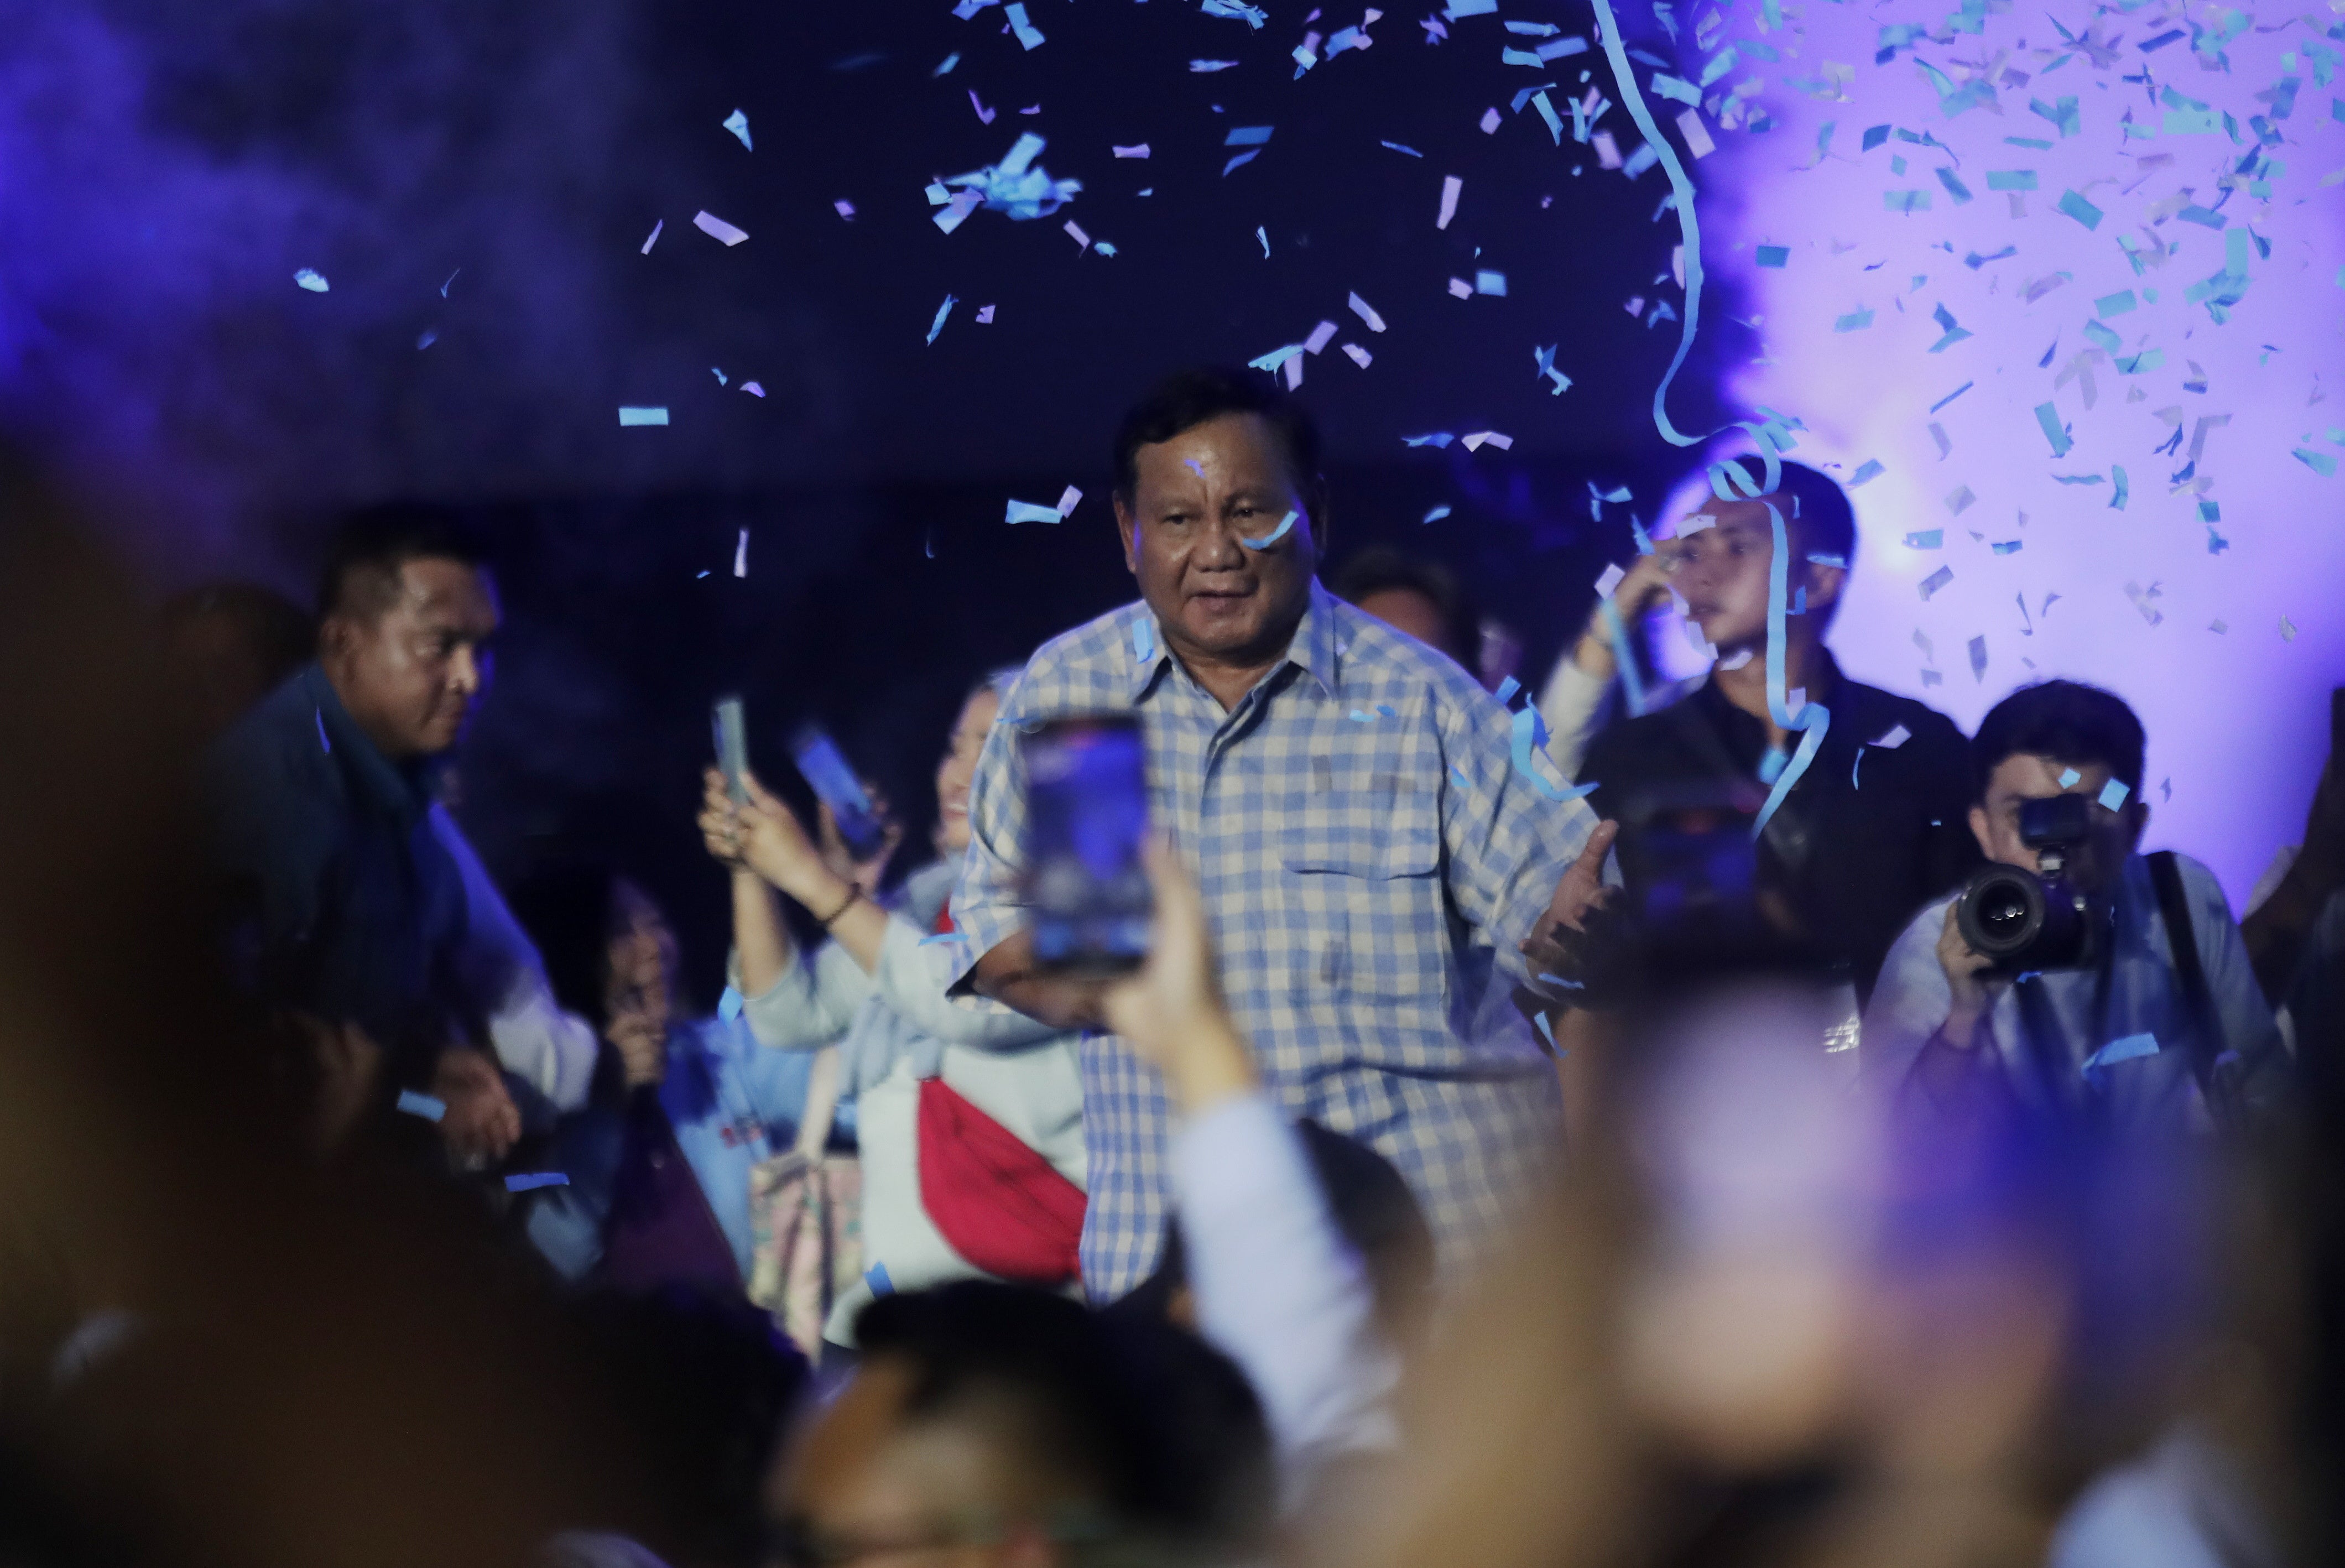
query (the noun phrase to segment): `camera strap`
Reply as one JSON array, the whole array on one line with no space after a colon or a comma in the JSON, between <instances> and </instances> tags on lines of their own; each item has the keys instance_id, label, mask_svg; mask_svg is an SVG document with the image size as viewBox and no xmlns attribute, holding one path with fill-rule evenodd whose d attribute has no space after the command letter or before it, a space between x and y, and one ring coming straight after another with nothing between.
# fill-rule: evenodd
<instances>
[{"instance_id":1,"label":"camera strap","mask_svg":"<svg viewBox=\"0 0 2345 1568\"><path fill-rule=\"evenodd\" d=\"M2228 1122L2235 1108L2233 1088L2224 1066L2225 1043L2219 1013L2215 1008L2197 943L2188 902L2177 856L2171 851L2157 851L2147 858L2163 920L2171 960L2188 1015L2190 1065L2211 1115L2219 1125Z\"/></svg>"}]
</instances>

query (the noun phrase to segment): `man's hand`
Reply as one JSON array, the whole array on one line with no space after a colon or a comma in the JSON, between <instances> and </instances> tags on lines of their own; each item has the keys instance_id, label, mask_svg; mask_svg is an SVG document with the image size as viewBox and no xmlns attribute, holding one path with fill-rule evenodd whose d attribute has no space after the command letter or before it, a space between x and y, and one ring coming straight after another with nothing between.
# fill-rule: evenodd
<instances>
[{"instance_id":1,"label":"man's hand","mask_svg":"<svg viewBox=\"0 0 2345 1568\"><path fill-rule=\"evenodd\" d=\"M1106 1028L1102 997L1111 981L1100 976L1061 974L1040 969L1033 957L1031 932L1021 929L984 953L969 976L975 991L1058 1030Z\"/></svg>"},{"instance_id":2,"label":"man's hand","mask_svg":"<svg viewBox=\"0 0 2345 1568\"><path fill-rule=\"evenodd\" d=\"M1935 952L1949 984L1953 1001L1942 1032L1947 1043L1965 1050L1973 1045L1980 1021L1988 1013L2000 993L2011 983L2010 977L1991 972L1992 960L1974 952L1964 940L1958 925L1959 901L1949 906Z\"/></svg>"},{"instance_id":3,"label":"man's hand","mask_svg":"<svg viewBox=\"0 0 2345 1568\"><path fill-rule=\"evenodd\" d=\"M521 1135L522 1121L494 1059L477 1050L452 1046L442 1051L429 1092L447 1106L438 1126L458 1165L472 1169L501 1160Z\"/></svg>"},{"instance_id":4,"label":"man's hand","mask_svg":"<svg viewBox=\"0 0 2345 1568\"><path fill-rule=\"evenodd\" d=\"M1637 555L1610 596L1625 626L1629 627L1670 598L1670 576L1678 560L1671 540L1657 545L1655 553ZM1616 674L1617 661L1602 599L1599 598L1574 647L1574 659L1583 670L1600 677Z\"/></svg>"},{"instance_id":5,"label":"man's hand","mask_svg":"<svg viewBox=\"0 0 2345 1568\"><path fill-rule=\"evenodd\" d=\"M1575 932L1585 930L1588 912L1609 902L1613 891L1603 884L1603 864L1619 834L1619 823L1608 820L1599 823L1590 835L1579 857L1560 880L1538 929L1543 932L1558 922Z\"/></svg>"},{"instance_id":6,"label":"man's hand","mask_svg":"<svg viewBox=\"0 0 2345 1568\"><path fill-rule=\"evenodd\" d=\"M1250 1092L1258 1081L1253 1060L1230 1017L1220 991L1209 927L1197 889L1172 848L1160 840L1149 844L1144 857L1156 904L1150 953L1142 970L1108 988L1102 1000L1108 1023L1145 1060L1165 1075L1185 1112L1193 1115L1217 1103Z\"/></svg>"}]
</instances>

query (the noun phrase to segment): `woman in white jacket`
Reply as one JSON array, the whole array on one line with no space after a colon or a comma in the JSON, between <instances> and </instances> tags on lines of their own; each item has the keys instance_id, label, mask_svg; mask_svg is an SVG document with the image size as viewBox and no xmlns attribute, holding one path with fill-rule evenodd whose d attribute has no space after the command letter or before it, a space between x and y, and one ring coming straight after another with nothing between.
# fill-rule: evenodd
<instances>
[{"instance_id":1,"label":"woman in white jacket","mask_svg":"<svg viewBox=\"0 0 2345 1568\"><path fill-rule=\"evenodd\" d=\"M735 868L736 943L733 980L754 1034L766 1046L790 1050L840 1049L842 1092L854 1095L862 1169L863 1286L840 1297L825 1338L846 1346L855 1314L871 1295L980 1275L1059 1287L1075 1279L1085 1172L1078 1033L1060 1033L1001 1007L974 1008L947 1000L949 901L969 839L967 801L977 759L1001 704L997 677L969 694L938 769L937 860L912 874L887 908L831 866L787 807L747 779L748 803L736 806L712 769L701 825L711 853ZM792 943L769 887L804 905L830 937L809 956Z\"/></svg>"}]
</instances>

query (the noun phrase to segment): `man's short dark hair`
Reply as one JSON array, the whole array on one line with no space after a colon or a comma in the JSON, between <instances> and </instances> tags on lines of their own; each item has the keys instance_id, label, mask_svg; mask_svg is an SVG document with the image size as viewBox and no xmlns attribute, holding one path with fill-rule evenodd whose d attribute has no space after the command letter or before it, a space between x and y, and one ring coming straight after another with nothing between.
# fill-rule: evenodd
<instances>
[{"instance_id":1,"label":"man's short dark hair","mask_svg":"<svg viewBox=\"0 0 2345 1568\"><path fill-rule=\"evenodd\" d=\"M340 524L320 574L318 598L319 619L337 615L371 616L389 606L401 568L411 560L446 558L478 569L488 565L488 547L479 529L455 509L421 503L392 503L364 508L346 514Z\"/></svg>"},{"instance_id":2,"label":"man's short dark hair","mask_svg":"<svg viewBox=\"0 0 2345 1568\"><path fill-rule=\"evenodd\" d=\"M1797 506L1786 510L1785 524L1803 555L1836 556L1843 565L1853 565L1857 535L1851 502L1839 484L1819 471L1787 460L1781 463L1781 478L1774 493L1796 498ZM1764 482L1763 460L1751 453L1735 458L1756 483Z\"/></svg>"},{"instance_id":3,"label":"man's short dark hair","mask_svg":"<svg viewBox=\"0 0 2345 1568\"><path fill-rule=\"evenodd\" d=\"M2015 755L2038 755L2069 765L2102 764L2133 793L2138 794L2145 769L2146 734L2138 718L2123 699L2105 689L2069 680L2056 679L2020 687L2001 701L1984 717L1971 746L1975 797L1984 801L1993 774L2001 762Z\"/></svg>"},{"instance_id":4,"label":"man's short dark hair","mask_svg":"<svg viewBox=\"0 0 2345 1568\"><path fill-rule=\"evenodd\" d=\"M1093 1487L1119 1532L1171 1542L1221 1545L1252 1543L1267 1526L1274 1494L1268 1437L1261 1408L1244 1375L1218 1351L1163 1323L1105 1317L1046 1290L967 1279L928 1290L881 1296L858 1315L855 1334L864 1365L889 1359L909 1369L911 1380L903 1409L908 1419L934 1419L1008 1405L1030 1451L1020 1459Z\"/></svg>"},{"instance_id":5,"label":"man's short dark hair","mask_svg":"<svg viewBox=\"0 0 2345 1568\"><path fill-rule=\"evenodd\" d=\"M1378 544L1355 552L1335 574L1329 586L1339 598L1355 605L1377 593L1405 590L1419 595L1434 607L1444 628L1444 651L1470 670L1474 667L1479 641L1478 618L1457 576L1445 565Z\"/></svg>"},{"instance_id":6,"label":"man's short dark hair","mask_svg":"<svg viewBox=\"0 0 2345 1568\"><path fill-rule=\"evenodd\" d=\"M1294 484L1314 503L1322 487L1320 433L1307 411L1267 376L1249 371L1209 366L1179 371L1157 384L1126 412L1114 439L1112 461L1116 494L1129 503L1135 494L1138 482L1136 454L1141 446L1161 443L1211 420L1232 413L1254 413L1268 423L1284 446Z\"/></svg>"}]
</instances>

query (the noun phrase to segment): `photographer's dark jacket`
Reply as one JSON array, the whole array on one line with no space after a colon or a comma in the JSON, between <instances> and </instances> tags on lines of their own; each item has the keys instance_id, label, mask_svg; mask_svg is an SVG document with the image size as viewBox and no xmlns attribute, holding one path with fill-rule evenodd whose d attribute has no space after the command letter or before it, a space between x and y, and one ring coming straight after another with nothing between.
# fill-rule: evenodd
<instances>
[{"instance_id":1,"label":"photographer's dark jacket","mask_svg":"<svg viewBox=\"0 0 2345 1568\"><path fill-rule=\"evenodd\" d=\"M1826 653L1807 695L1831 710L1829 727L1812 764L1788 794L1758 843L1755 870L1759 892L1777 894L1799 926L1797 943L1821 970L1853 983L1860 1000L1869 995L1884 957L1915 909L1962 883L1981 859L1966 820L1971 794L1968 742L1953 722L1921 703L1847 679ZM1620 860L1630 896L1650 902L1656 883L1675 874L1665 855L1649 850L1656 825L1712 820L1723 836L1746 833L1770 792L1760 773L1769 748L1764 723L1729 702L1712 679L1664 709L1612 725L1591 744L1579 778L1598 786L1590 799L1600 818L1621 821Z\"/></svg>"}]
</instances>

